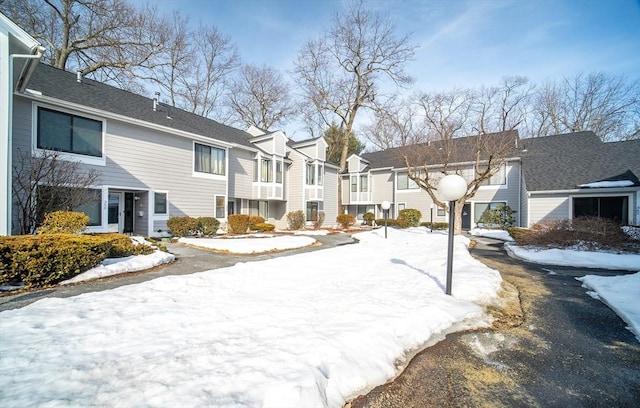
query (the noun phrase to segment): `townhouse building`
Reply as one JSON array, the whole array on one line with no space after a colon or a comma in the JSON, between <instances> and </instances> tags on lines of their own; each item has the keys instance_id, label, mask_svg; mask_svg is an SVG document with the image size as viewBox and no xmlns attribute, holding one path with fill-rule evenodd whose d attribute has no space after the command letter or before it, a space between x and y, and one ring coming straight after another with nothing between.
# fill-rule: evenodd
<instances>
[{"instance_id":1,"label":"townhouse building","mask_svg":"<svg viewBox=\"0 0 640 408\"><path fill-rule=\"evenodd\" d=\"M260 215L279 228L287 228L287 213L302 210L309 225L323 212L327 224L334 224L338 213L350 213L360 220L365 213L373 212L376 218L383 218L382 201L391 202L390 217L396 217L401 209L414 208L422 212L422 221L447 222L445 210L435 205L433 199L411 179L406 158L411 156L413 169L437 179L445 172L455 172L472 182L476 168L489 160L490 148L478 156L477 140L498 140L509 147L501 152L502 163L497 173L483 183L463 206L463 229L477 227L484 212L504 203L516 211L516 225L528 227L538 222L589 215L614 219L624 224L640 225L640 139L605 144L591 131L521 140L516 131L471 136L350 156L345 171L326 161L326 141L322 138L293 141L282 131L271 132L251 127L246 132L162 103L158 95L151 99L39 63L44 48L0 13L0 202L0 236L18 232L18 214L12 190L16 168L22 160L55 151L60 159L81 163L81 169L97 171L100 179L86 191L92 200L80 209L90 216L89 232L113 231L152 236L167 234L166 221L172 216L214 216L224 223L230 214ZM64 186L38 185L40 191ZM415 156L419 151L431 151L430 156ZM338 182L343 194L338 201Z\"/></svg>"}]
</instances>

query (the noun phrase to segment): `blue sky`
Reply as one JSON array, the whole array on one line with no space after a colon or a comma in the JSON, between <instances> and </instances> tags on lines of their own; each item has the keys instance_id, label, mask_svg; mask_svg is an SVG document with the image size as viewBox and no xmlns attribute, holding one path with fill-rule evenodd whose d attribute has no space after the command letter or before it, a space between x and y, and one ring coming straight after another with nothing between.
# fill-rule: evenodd
<instances>
[{"instance_id":1,"label":"blue sky","mask_svg":"<svg viewBox=\"0 0 640 408\"><path fill-rule=\"evenodd\" d=\"M640 79L640 2L634 0L367 0L367 6L380 11L396 23L400 33L412 33L412 39L419 47L408 69L417 80L412 88L427 91L447 90L456 87L495 85L506 75L525 75L536 83L582 71L587 72L602 71ZM237 44L243 61L259 65L266 64L285 71L291 68L298 51L307 40L318 37L328 27L335 12L343 8L346 0L157 0L155 4L163 11L169 12L176 9L189 16L195 25L199 21L216 26Z\"/></svg>"}]
</instances>

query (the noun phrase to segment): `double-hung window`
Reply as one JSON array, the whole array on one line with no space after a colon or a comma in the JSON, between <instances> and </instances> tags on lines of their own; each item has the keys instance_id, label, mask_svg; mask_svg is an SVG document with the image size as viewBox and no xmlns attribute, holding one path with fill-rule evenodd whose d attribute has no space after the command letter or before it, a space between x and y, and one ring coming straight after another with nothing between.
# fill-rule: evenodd
<instances>
[{"instance_id":1,"label":"double-hung window","mask_svg":"<svg viewBox=\"0 0 640 408\"><path fill-rule=\"evenodd\" d=\"M482 185L484 186L491 185L506 185L506 165L503 164L497 172L492 176L488 179L483 181Z\"/></svg>"},{"instance_id":2,"label":"double-hung window","mask_svg":"<svg viewBox=\"0 0 640 408\"><path fill-rule=\"evenodd\" d=\"M102 129L103 123L100 121L86 118L67 113L52 110L47 108L39 107L38 110L37 133L37 148L96 157L102 157Z\"/></svg>"},{"instance_id":3,"label":"double-hung window","mask_svg":"<svg viewBox=\"0 0 640 408\"><path fill-rule=\"evenodd\" d=\"M276 183L281 184L283 183L283 161L281 160L276 160Z\"/></svg>"},{"instance_id":4,"label":"double-hung window","mask_svg":"<svg viewBox=\"0 0 640 408\"><path fill-rule=\"evenodd\" d=\"M219 175L225 175L226 155L224 149L217 148L210 146L195 143L194 154L195 154L194 163L194 168L195 172L205 173Z\"/></svg>"},{"instance_id":5,"label":"double-hung window","mask_svg":"<svg viewBox=\"0 0 640 408\"><path fill-rule=\"evenodd\" d=\"M366 175L360 175L360 191L363 192L369 192L368 183L369 180L368 175L364 174Z\"/></svg>"},{"instance_id":6,"label":"double-hung window","mask_svg":"<svg viewBox=\"0 0 640 408\"><path fill-rule=\"evenodd\" d=\"M404 172L405 173L398 173L397 176L397 189L400 190L417 189L419 188L417 184L410 177L409 179L408 173Z\"/></svg>"},{"instance_id":7,"label":"double-hung window","mask_svg":"<svg viewBox=\"0 0 640 408\"><path fill-rule=\"evenodd\" d=\"M315 171L315 164L309 162L306 166L306 184L309 185L315 185L316 176Z\"/></svg>"},{"instance_id":8,"label":"double-hung window","mask_svg":"<svg viewBox=\"0 0 640 408\"><path fill-rule=\"evenodd\" d=\"M261 159L261 182L273 182L273 170L272 161L268 159Z\"/></svg>"},{"instance_id":9,"label":"double-hung window","mask_svg":"<svg viewBox=\"0 0 640 408\"><path fill-rule=\"evenodd\" d=\"M164 215L168 214L167 197L167 193L164 193L154 192L154 214L157 215Z\"/></svg>"}]
</instances>

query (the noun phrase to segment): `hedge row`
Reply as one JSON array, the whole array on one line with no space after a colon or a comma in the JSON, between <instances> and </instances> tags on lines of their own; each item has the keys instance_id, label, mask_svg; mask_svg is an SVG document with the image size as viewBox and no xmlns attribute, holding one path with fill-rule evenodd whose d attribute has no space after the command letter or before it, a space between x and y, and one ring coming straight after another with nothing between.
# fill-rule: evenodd
<instances>
[{"instance_id":1,"label":"hedge row","mask_svg":"<svg viewBox=\"0 0 640 408\"><path fill-rule=\"evenodd\" d=\"M199 235L208 236L214 235L216 234L220 224L219 220L213 217L200 217L196 218L185 216L181 217L170 217L167 223L167 227L170 233L174 236L182 237Z\"/></svg>"},{"instance_id":2,"label":"hedge row","mask_svg":"<svg viewBox=\"0 0 640 408\"><path fill-rule=\"evenodd\" d=\"M404 228L408 228L414 226L408 218L400 218L394 219L387 219L387 226L391 227ZM445 222L435 222L432 224L429 222L423 222L418 225L425 227L430 228L434 230L444 230L448 229L449 224ZM375 219L376 225L380 226L384 226L385 222L384 218Z\"/></svg>"},{"instance_id":3,"label":"hedge row","mask_svg":"<svg viewBox=\"0 0 640 408\"><path fill-rule=\"evenodd\" d=\"M26 287L39 287L58 283L71 278L97 265L106 258L113 258L141 254L147 254L153 252L153 248L145 245L134 245L129 237L119 234L100 234L88 235L66 234L44 234L35 236L13 236L0 238L0 283L23 282Z\"/></svg>"}]
</instances>

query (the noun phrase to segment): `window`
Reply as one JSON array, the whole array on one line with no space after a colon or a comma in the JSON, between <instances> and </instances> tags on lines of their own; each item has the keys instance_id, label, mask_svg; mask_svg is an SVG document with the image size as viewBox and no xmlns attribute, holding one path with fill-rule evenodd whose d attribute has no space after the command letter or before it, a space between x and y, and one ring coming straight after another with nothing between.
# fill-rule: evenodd
<instances>
[{"instance_id":1,"label":"window","mask_svg":"<svg viewBox=\"0 0 640 408\"><path fill-rule=\"evenodd\" d=\"M363 220L363 215L368 212L374 213L375 215L375 206L373 205L358 205L356 209L356 219L361 220Z\"/></svg>"},{"instance_id":2,"label":"window","mask_svg":"<svg viewBox=\"0 0 640 408\"><path fill-rule=\"evenodd\" d=\"M437 209L437 216L445 216L445 210L442 208L438 206Z\"/></svg>"},{"instance_id":3,"label":"window","mask_svg":"<svg viewBox=\"0 0 640 408\"><path fill-rule=\"evenodd\" d=\"M196 172L206 173L220 175L225 175L225 150L222 149L195 143L195 163L194 168Z\"/></svg>"},{"instance_id":4,"label":"window","mask_svg":"<svg viewBox=\"0 0 640 408\"><path fill-rule=\"evenodd\" d=\"M154 214L159 214L166 215L167 213L167 193L162 193L154 192Z\"/></svg>"},{"instance_id":5,"label":"window","mask_svg":"<svg viewBox=\"0 0 640 408\"><path fill-rule=\"evenodd\" d=\"M360 191L363 192L368 192L368 175L361 175L360 178Z\"/></svg>"},{"instance_id":6,"label":"window","mask_svg":"<svg viewBox=\"0 0 640 408\"><path fill-rule=\"evenodd\" d=\"M417 184L411 179L409 178L408 173L398 173L397 176L397 190L417 189L419 188Z\"/></svg>"},{"instance_id":7,"label":"window","mask_svg":"<svg viewBox=\"0 0 640 408\"><path fill-rule=\"evenodd\" d=\"M306 212L306 220L309 221L318 221L319 202L315 201L309 201L308 203L307 201Z\"/></svg>"},{"instance_id":8,"label":"window","mask_svg":"<svg viewBox=\"0 0 640 408\"><path fill-rule=\"evenodd\" d=\"M258 215L266 219L265 220L269 218L268 209L268 202L266 201L253 200L249 200L249 215Z\"/></svg>"},{"instance_id":9,"label":"window","mask_svg":"<svg viewBox=\"0 0 640 408\"><path fill-rule=\"evenodd\" d=\"M318 166L318 185L323 185L324 166L320 164Z\"/></svg>"},{"instance_id":10,"label":"window","mask_svg":"<svg viewBox=\"0 0 640 408\"><path fill-rule=\"evenodd\" d=\"M219 219L221 219L225 218L225 196L220 195L216 195L215 198L215 217Z\"/></svg>"},{"instance_id":11,"label":"window","mask_svg":"<svg viewBox=\"0 0 640 408\"><path fill-rule=\"evenodd\" d=\"M306 166L306 184L309 185L315 185L315 165L309 162Z\"/></svg>"},{"instance_id":12,"label":"window","mask_svg":"<svg viewBox=\"0 0 640 408\"><path fill-rule=\"evenodd\" d=\"M98 157L102 157L102 122L52 110L39 107L38 112L37 137L37 148Z\"/></svg>"},{"instance_id":13,"label":"window","mask_svg":"<svg viewBox=\"0 0 640 408\"><path fill-rule=\"evenodd\" d=\"M351 176L351 192L357 192L357 176Z\"/></svg>"},{"instance_id":14,"label":"window","mask_svg":"<svg viewBox=\"0 0 640 408\"><path fill-rule=\"evenodd\" d=\"M272 161L268 159L262 159L261 162L261 181L264 182L273 182L273 172Z\"/></svg>"},{"instance_id":15,"label":"window","mask_svg":"<svg viewBox=\"0 0 640 408\"><path fill-rule=\"evenodd\" d=\"M398 202L397 207L398 212L402 211L402 210L406 209L406 203L399 203Z\"/></svg>"},{"instance_id":16,"label":"window","mask_svg":"<svg viewBox=\"0 0 640 408\"><path fill-rule=\"evenodd\" d=\"M85 189L66 187L39 186L37 190L37 203L38 219L42 220L45 214L56 210L73 211L77 211L85 213L90 219L88 226L100 226L102 222L102 211L101 198L102 194L101 190L95 189Z\"/></svg>"},{"instance_id":17,"label":"window","mask_svg":"<svg viewBox=\"0 0 640 408\"><path fill-rule=\"evenodd\" d=\"M276 160L276 183L282 184L283 182L283 162L280 160Z\"/></svg>"},{"instance_id":18,"label":"window","mask_svg":"<svg viewBox=\"0 0 640 408\"><path fill-rule=\"evenodd\" d=\"M580 197L573 198L573 218L589 216L598 217L612 220L624 224L628 223L628 196L613 196L609 197Z\"/></svg>"},{"instance_id":19,"label":"window","mask_svg":"<svg viewBox=\"0 0 640 408\"><path fill-rule=\"evenodd\" d=\"M483 182L482 185L486 186L487 185L506 185L506 165L503 164L497 172L492 176L488 179Z\"/></svg>"},{"instance_id":20,"label":"window","mask_svg":"<svg viewBox=\"0 0 640 408\"><path fill-rule=\"evenodd\" d=\"M478 223L484 214L488 211L496 209L499 205L506 205L506 202L493 202L489 203L474 203L474 223Z\"/></svg>"}]
</instances>

